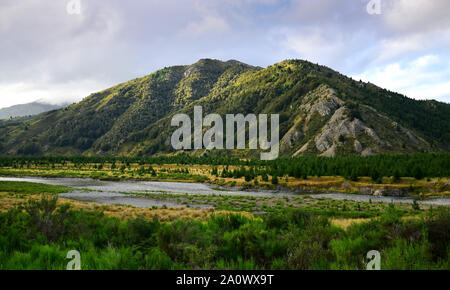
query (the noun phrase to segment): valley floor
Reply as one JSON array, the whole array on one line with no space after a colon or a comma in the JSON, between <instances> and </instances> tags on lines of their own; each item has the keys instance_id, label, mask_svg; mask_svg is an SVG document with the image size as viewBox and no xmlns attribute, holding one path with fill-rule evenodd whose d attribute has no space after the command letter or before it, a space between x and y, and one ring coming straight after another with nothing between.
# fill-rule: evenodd
<instances>
[{"instance_id":1,"label":"valley floor","mask_svg":"<svg viewBox=\"0 0 450 290\"><path fill-rule=\"evenodd\" d=\"M224 187L247 189L270 189L287 190L304 193L315 193L336 192L356 194L396 196L410 196L422 199L432 196L450 196L450 177L416 179L412 177L384 177L376 181L369 177L359 177L352 180L337 176L306 176L302 178L296 178L289 176L276 177L275 183L272 176L256 176L249 180L244 177L237 178L233 177L223 177L217 174L225 169L229 171L238 170L243 167L233 166L185 165L165 164L161 165L153 164L149 165L129 164L76 164L64 163L51 166L37 166L37 165L17 167L0 167L0 176L32 176L93 178L105 180L130 180L169 181L203 183L209 183Z\"/></svg>"},{"instance_id":2,"label":"valley floor","mask_svg":"<svg viewBox=\"0 0 450 290\"><path fill-rule=\"evenodd\" d=\"M141 208L116 204L99 204L57 197L75 191L70 187L18 181L0 181L0 269L65 269L67 264L66 255L69 250L77 249L82 254L82 269L365 269L365 254L374 249L381 252L381 269L450 269L450 253L449 241L450 221L450 207L413 204L334 200L313 195L263 196L216 195L177 195L165 193L129 193L141 198L180 203L180 207L161 207ZM2 174L18 175L77 176L152 179L153 170L149 177L137 174L139 167L117 175L115 170L72 169L68 168L30 168L24 169L2 168ZM185 168L167 166L154 167L157 179L165 173L173 179L173 171ZM333 178L314 178L315 182L331 182ZM191 175L199 175L200 169L190 167Z\"/></svg>"}]
</instances>

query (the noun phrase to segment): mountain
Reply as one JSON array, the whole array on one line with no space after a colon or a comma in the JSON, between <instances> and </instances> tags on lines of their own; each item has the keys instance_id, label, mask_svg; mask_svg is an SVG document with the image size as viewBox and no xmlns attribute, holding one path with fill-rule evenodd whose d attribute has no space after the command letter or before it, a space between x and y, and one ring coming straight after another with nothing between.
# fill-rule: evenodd
<instances>
[{"instance_id":1,"label":"mountain","mask_svg":"<svg viewBox=\"0 0 450 290\"><path fill-rule=\"evenodd\" d=\"M4 108L0 109L0 119L5 119L13 117L13 118L17 117L21 117L39 114L45 112L61 108L63 106L54 105L38 102L31 102L33 103L22 104Z\"/></svg>"},{"instance_id":2,"label":"mountain","mask_svg":"<svg viewBox=\"0 0 450 290\"><path fill-rule=\"evenodd\" d=\"M287 60L265 68L251 66L234 60L225 62L209 59L203 59L192 65L167 67L142 78L138 78L91 95L80 102L59 110L44 113L32 120L0 123L0 154L38 155L42 154L53 155L129 155L144 156L162 153L173 153L170 143L171 134L176 129L170 126L171 117L179 112L192 115L194 106L203 106L203 114L217 113L223 116L228 113L236 114L263 113L280 115L281 156L314 155L332 156L347 154L371 155L377 153L399 153L448 151L450 147L450 104L433 101L418 101L378 87L372 84L354 80L326 67L301 60ZM258 156L257 151L228 151L227 154ZM192 154L204 154L203 150Z\"/></svg>"}]
</instances>

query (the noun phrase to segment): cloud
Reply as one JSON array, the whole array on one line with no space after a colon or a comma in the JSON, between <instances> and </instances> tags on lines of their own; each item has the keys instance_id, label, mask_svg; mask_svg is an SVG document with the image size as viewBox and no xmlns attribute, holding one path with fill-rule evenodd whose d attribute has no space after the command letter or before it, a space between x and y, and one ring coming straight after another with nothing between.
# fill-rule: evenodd
<instances>
[{"instance_id":1,"label":"cloud","mask_svg":"<svg viewBox=\"0 0 450 290\"><path fill-rule=\"evenodd\" d=\"M384 19L386 24L393 33L407 33L411 34L422 33L427 31L446 30L450 29L450 19L449 15L450 7L450 1L446 0L416 0L412 1L408 0L392 0L387 2Z\"/></svg>"},{"instance_id":2,"label":"cloud","mask_svg":"<svg viewBox=\"0 0 450 290\"><path fill-rule=\"evenodd\" d=\"M353 78L371 82L379 86L419 99L429 99L438 98L443 101L450 103L450 61L441 59L438 55L427 55L408 61L391 63L383 67L378 67L367 71L361 74L352 76Z\"/></svg>"},{"instance_id":3,"label":"cloud","mask_svg":"<svg viewBox=\"0 0 450 290\"><path fill-rule=\"evenodd\" d=\"M426 79L420 67L411 63L421 57L435 55L442 63L450 56L443 50L450 45L449 0L382 0L382 15L369 15L366 11L367 0L248 0L232 1L210 0L135 0L126 2L122 0L81 0L82 10L81 15L69 15L66 11L67 0L1 0L0 7L0 108L10 103L41 98L52 100L80 99L99 89L150 73L165 66L193 63L201 58L236 59L255 65L266 66L288 58L304 58L318 63L327 65L348 75L363 75L374 83L380 80L394 90L399 86L381 79L381 72L391 73L395 77L400 78L404 69L415 67L418 77L410 77L418 83L411 81L404 90L411 96L438 98L445 94L447 81L442 76L447 76L444 69L436 64L426 66L427 73L440 76L437 80ZM428 89L424 89L425 82L429 82Z\"/></svg>"},{"instance_id":4,"label":"cloud","mask_svg":"<svg viewBox=\"0 0 450 290\"><path fill-rule=\"evenodd\" d=\"M201 21L196 21L189 23L185 29L180 32L184 35L195 36L201 36L214 34L215 35L219 35L224 34L230 31L230 27L224 19L217 16L207 15L200 20Z\"/></svg>"},{"instance_id":5,"label":"cloud","mask_svg":"<svg viewBox=\"0 0 450 290\"><path fill-rule=\"evenodd\" d=\"M60 104L76 102L87 96L91 92L99 91L116 84L114 83L99 83L94 80L80 80L71 82L55 83L48 84L44 83L41 84L35 83L22 82L6 84L0 84L0 96L2 96L1 103L4 107L31 102L38 100L42 100L52 104Z\"/></svg>"},{"instance_id":6,"label":"cloud","mask_svg":"<svg viewBox=\"0 0 450 290\"><path fill-rule=\"evenodd\" d=\"M378 29L382 32L379 36L376 62L390 61L393 59L405 56L428 54L433 51L450 45L450 19L449 15L450 7L450 2L446 0L417 0L413 1L399 0L384 1L385 5L383 10L382 19Z\"/></svg>"},{"instance_id":7,"label":"cloud","mask_svg":"<svg viewBox=\"0 0 450 290\"><path fill-rule=\"evenodd\" d=\"M296 30L288 29L282 29L276 33L281 34L283 39L281 45L286 49L293 52L293 54L313 62L319 62L331 66L336 65L338 59L345 54L346 46L344 40L338 35L330 38L320 30L316 28L309 28L307 29ZM333 46L328 44L333 43Z\"/></svg>"}]
</instances>

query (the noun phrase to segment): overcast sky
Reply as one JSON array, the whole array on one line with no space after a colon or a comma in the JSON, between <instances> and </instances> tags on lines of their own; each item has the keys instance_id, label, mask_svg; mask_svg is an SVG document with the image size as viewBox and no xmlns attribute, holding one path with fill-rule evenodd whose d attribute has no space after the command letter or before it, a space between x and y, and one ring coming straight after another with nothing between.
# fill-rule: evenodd
<instances>
[{"instance_id":1,"label":"overcast sky","mask_svg":"<svg viewBox=\"0 0 450 290\"><path fill-rule=\"evenodd\" d=\"M135 0L0 0L0 107L40 100L57 103L78 101L92 93L170 65L191 64L201 58L232 59L264 67L285 59L300 58L328 66L345 74L418 99L436 99L450 103L450 0L381 0L381 14L369 14L367 8L368 0ZM76 4L68 10L67 5L72 1L80 1L81 13L77 14Z\"/></svg>"}]
</instances>

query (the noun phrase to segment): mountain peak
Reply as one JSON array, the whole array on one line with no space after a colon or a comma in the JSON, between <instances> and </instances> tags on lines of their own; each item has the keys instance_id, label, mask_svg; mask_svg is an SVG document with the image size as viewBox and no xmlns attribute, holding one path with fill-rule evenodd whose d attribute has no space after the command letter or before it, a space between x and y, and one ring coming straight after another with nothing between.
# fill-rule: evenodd
<instances>
[{"instance_id":1,"label":"mountain peak","mask_svg":"<svg viewBox=\"0 0 450 290\"><path fill-rule=\"evenodd\" d=\"M6 119L11 117L15 118L16 117L21 117L39 114L45 112L61 108L66 105L54 105L42 102L43 101L36 101L30 103L15 105L8 107L0 109L0 119Z\"/></svg>"},{"instance_id":2,"label":"mountain peak","mask_svg":"<svg viewBox=\"0 0 450 290\"><path fill-rule=\"evenodd\" d=\"M179 66L163 69L141 79L133 80L92 95L75 106L41 115L31 125L0 126L0 135L6 137L0 143L6 154L18 154L32 139L40 146L35 146L36 151L25 154L75 154L100 155L111 154L134 155L149 155L172 152L170 145L171 127L169 122L174 114L192 114L192 106L203 106L205 113L230 114L279 114L282 154L287 157L295 154L332 156L344 154L406 153L447 150L450 146L450 137L447 133L450 122L450 104L413 100L375 86L355 81L327 67L297 59L283 61L263 69L247 65L237 60L224 61L204 58L191 65Z\"/></svg>"}]
</instances>

